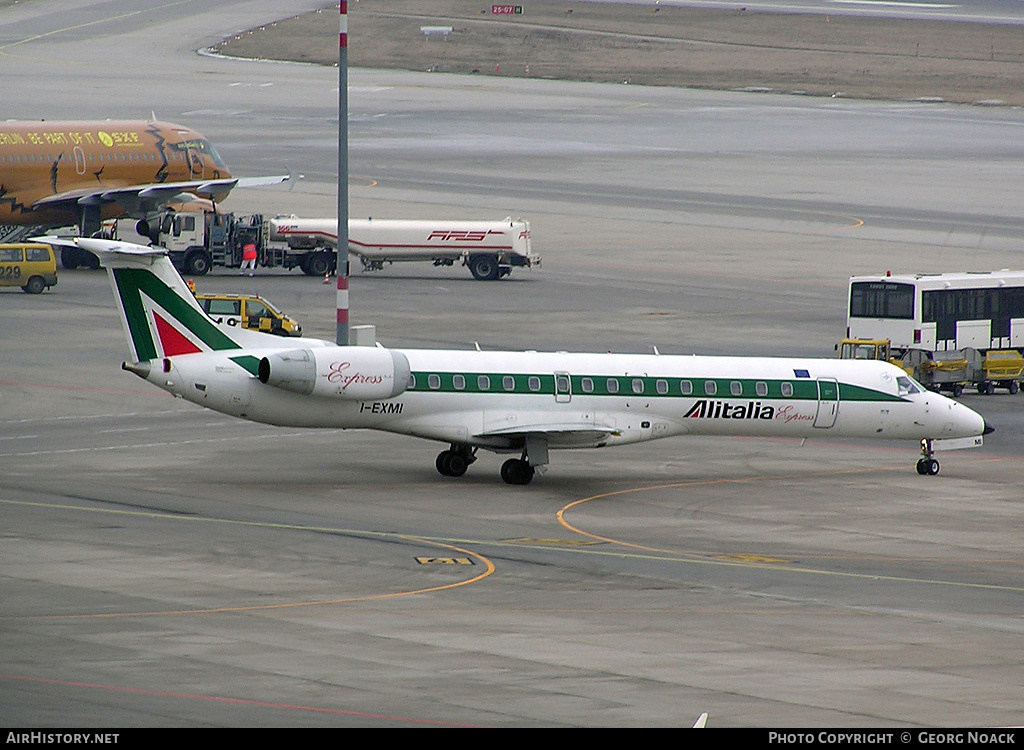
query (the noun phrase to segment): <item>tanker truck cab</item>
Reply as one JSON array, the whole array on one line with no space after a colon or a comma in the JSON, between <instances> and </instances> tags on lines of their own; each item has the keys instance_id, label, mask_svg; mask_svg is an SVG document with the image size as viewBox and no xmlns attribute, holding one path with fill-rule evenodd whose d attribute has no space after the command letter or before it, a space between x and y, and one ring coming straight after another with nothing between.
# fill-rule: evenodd
<instances>
[{"instance_id":1,"label":"tanker truck cab","mask_svg":"<svg viewBox=\"0 0 1024 750\"><path fill-rule=\"evenodd\" d=\"M233 294L197 294L196 297L206 313L216 322L236 327L284 336L297 337L302 335L301 325L281 312L268 301L257 295Z\"/></svg>"}]
</instances>

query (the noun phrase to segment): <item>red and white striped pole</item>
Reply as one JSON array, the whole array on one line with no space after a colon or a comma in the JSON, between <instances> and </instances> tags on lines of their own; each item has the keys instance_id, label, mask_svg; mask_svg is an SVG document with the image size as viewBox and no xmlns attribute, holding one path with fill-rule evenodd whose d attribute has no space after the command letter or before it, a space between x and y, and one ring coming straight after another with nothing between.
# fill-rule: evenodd
<instances>
[{"instance_id":1,"label":"red and white striped pole","mask_svg":"<svg viewBox=\"0 0 1024 750\"><path fill-rule=\"evenodd\" d=\"M337 239L337 318L336 343L340 346L347 346L349 342L349 270L348 247L348 131L347 48L348 39L347 0L340 0L339 66L338 143L338 172Z\"/></svg>"}]
</instances>

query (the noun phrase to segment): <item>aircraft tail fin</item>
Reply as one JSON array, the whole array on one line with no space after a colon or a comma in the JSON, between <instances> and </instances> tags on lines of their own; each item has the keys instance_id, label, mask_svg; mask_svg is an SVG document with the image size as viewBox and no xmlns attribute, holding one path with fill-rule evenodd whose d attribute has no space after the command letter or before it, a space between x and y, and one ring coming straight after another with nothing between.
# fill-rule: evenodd
<instances>
[{"instance_id":1,"label":"aircraft tail fin","mask_svg":"<svg viewBox=\"0 0 1024 750\"><path fill-rule=\"evenodd\" d=\"M238 338L230 334L208 317L185 282L178 273L164 249L102 239L76 238L78 246L96 254L107 269L131 353L135 362L140 362L186 354L243 348Z\"/></svg>"}]
</instances>

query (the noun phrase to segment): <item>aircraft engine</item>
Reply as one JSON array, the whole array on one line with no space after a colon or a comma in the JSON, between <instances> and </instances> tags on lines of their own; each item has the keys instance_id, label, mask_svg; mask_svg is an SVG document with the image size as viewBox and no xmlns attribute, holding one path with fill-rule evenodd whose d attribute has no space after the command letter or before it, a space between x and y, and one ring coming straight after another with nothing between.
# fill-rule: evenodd
<instances>
[{"instance_id":1,"label":"aircraft engine","mask_svg":"<svg viewBox=\"0 0 1024 750\"><path fill-rule=\"evenodd\" d=\"M410 376L410 365L404 354L379 347L359 347L350 346L292 350L270 355L261 359L258 369L258 378L263 383L302 394L356 400L384 400L398 395L406 390Z\"/></svg>"}]
</instances>

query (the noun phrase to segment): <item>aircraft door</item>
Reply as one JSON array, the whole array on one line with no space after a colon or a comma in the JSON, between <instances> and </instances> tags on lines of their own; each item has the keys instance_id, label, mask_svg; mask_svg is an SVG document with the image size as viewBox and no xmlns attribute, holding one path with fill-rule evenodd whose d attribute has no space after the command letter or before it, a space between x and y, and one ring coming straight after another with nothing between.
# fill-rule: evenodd
<instances>
[{"instance_id":1,"label":"aircraft door","mask_svg":"<svg viewBox=\"0 0 1024 750\"><path fill-rule=\"evenodd\" d=\"M85 174L86 170L86 159L84 151L80 146L75 146L73 150L73 159L77 175L81 176Z\"/></svg>"},{"instance_id":2,"label":"aircraft door","mask_svg":"<svg viewBox=\"0 0 1024 750\"><path fill-rule=\"evenodd\" d=\"M554 374L555 382L555 400L559 403L569 403L571 400L571 380L570 375L566 372L557 372Z\"/></svg>"},{"instance_id":3,"label":"aircraft door","mask_svg":"<svg viewBox=\"0 0 1024 750\"><path fill-rule=\"evenodd\" d=\"M836 379L826 378L817 379L818 393L818 404L814 427L819 428L829 428L833 426L836 420L839 406L838 383Z\"/></svg>"},{"instance_id":4,"label":"aircraft door","mask_svg":"<svg viewBox=\"0 0 1024 750\"><path fill-rule=\"evenodd\" d=\"M203 179L205 175L205 162L201 153L193 148L188 148L186 152L189 165L190 173L192 179Z\"/></svg>"}]
</instances>

